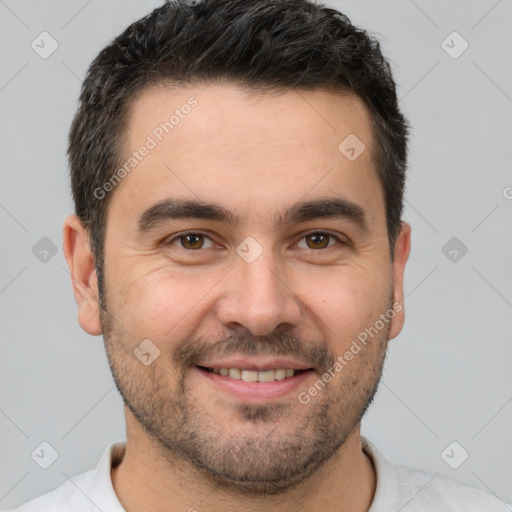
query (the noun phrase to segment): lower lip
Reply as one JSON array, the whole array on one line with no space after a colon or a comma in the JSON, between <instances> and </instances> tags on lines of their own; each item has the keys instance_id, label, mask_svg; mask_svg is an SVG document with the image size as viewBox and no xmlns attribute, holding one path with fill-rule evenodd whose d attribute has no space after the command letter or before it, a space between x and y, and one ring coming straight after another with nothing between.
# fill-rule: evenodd
<instances>
[{"instance_id":1,"label":"lower lip","mask_svg":"<svg viewBox=\"0 0 512 512\"><path fill-rule=\"evenodd\" d=\"M312 374L314 370L307 370L290 377L280 380L276 380L269 382L246 382L242 380L220 375L195 367L195 371L207 379L221 391L230 393L235 396L242 399L257 400L268 400L282 398L298 389L306 387L305 382Z\"/></svg>"}]
</instances>

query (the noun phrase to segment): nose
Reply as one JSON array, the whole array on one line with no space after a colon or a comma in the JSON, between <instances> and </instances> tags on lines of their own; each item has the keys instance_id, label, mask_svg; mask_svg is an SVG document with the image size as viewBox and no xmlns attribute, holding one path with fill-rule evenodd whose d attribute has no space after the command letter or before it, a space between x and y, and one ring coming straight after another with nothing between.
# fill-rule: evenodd
<instances>
[{"instance_id":1,"label":"nose","mask_svg":"<svg viewBox=\"0 0 512 512\"><path fill-rule=\"evenodd\" d=\"M247 329L255 336L266 336L278 329L292 329L298 325L302 314L301 302L294 292L290 276L290 272L285 270L282 265L277 264L271 250L265 250L255 261L248 263L242 258L237 257L234 264L235 268L228 275L222 296L219 300L217 311L218 320L227 330L236 331Z\"/></svg>"}]
</instances>

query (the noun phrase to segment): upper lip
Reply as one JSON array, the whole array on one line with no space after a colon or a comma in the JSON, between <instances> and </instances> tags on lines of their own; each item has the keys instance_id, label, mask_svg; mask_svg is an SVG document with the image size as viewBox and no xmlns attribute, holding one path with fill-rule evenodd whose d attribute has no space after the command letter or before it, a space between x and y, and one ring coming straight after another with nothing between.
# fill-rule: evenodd
<instances>
[{"instance_id":1,"label":"upper lip","mask_svg":"<svg viewBox=\"0 0 512 512\"><path fill-rule=\"evenodd\" d=\"M200 362L197 366L216 369L225 368L235 368L256 371L263 371L275 369L289 369L302 370L311 369L311 366L295 360L287 358L257 358L259 357L243 358L232 358L220 360L207 360Z\"/></svg>"}]
</instances>

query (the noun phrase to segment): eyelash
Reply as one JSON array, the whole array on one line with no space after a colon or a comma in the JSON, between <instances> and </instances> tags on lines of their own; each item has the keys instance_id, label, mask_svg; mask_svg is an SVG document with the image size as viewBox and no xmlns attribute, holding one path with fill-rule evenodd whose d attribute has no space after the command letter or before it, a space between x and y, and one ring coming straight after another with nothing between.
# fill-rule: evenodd
<instances>
[{"instance_id":1,"label":"eyelash","mask_svg":"<svg viewBox=\"0 0 512 512\"><path fill-rule=\"evenodd\" d=\"M200 235L213 241L208 235L198 232L190 231L179 234L175 236L171 239L164 242L164 245L176 245L173 242L189 235ZM322 231L312 231L301 236L300 240L312 235L326 235L330 237L335 239L339 244L343 245L347 245L349 244L337 236L331 233ZM309 250L314 251L326 250L335 247L336 243L335 245L323 248L317 249L312 248L308 248ZM191 253L200 252L203 248L195 250L189 249L182 247L177 246L180 248Z\"/></svg>"}]
</instances>

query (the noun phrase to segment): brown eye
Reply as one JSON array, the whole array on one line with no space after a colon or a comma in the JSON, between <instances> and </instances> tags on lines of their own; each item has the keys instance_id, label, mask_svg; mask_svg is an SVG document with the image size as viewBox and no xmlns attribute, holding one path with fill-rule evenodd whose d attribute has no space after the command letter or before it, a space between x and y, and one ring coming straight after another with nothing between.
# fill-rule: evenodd
<instances>
[{"instance_id":1,"label":"brown eye","mask_svg":"<svg viewBox=\"0 0 512 512\"><path fill-rule=\"evenodd\" d=\"M201 248L203 244L203 240L202 235L192 234L188 234L190 235L186 235L179 237L182 242L183 247L189 249L199 249Z\"/></svg>"},{"instance_id":2,"label":"brown eye","mask_svg":"<svg viewBox=\"0 0 512 512\"><path fill-rule=\"evenodd\" d=\"M321 249L327 247L329 240L329 235L320 233L313 233L315 234L308 235L306 236L306 240L310 239L311 243L310 249L311 248L319 248Z\"/></svg>"},{"instance_id":3,"label":"brown eye","mask_svg":"<svg viewBox=\"0 0 512 512\"><path fill-rule=\"evenodd\" d=\"M205 248L205 240L211 240L207 236L200 233L191 233L185 233L181 235L177 236L168 242L169 244L178 245L174 242L179 240L179 246L185 249L189 250L194 251ZM210 247L214 245L211 244Z\"/></svg>"},{"instance_id":4,"label":"brown eye","mask_svg":"<svg viewBox=\"0 0 512 512\"><path fill-rule=\"evenodd\" d=\"M306 240L306 246L303 248L310 249L324 249L332 247L337 242L343 246L342 240L332 234L323 232L313 232L305 235L301 240Z\"/></svg>"}]
</instances>

